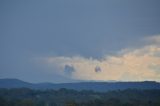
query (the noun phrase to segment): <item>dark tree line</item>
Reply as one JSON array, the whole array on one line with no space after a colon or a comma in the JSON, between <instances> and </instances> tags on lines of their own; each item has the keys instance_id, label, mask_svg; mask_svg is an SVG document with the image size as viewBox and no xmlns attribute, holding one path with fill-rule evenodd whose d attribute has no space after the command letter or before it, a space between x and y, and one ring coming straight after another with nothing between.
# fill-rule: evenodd
<instances>
[{"instance_id":1,"label":"dark tree line","mask_svg":"<svg viewBox=\"0 0 160 106\"><path fill-rule=\"evenodd\" d=\"M26 88L21 88L17 89L0 89L0 106L160 106L160 90L143 90L133 89L119 90L113 91L103 92L85 91L87 90L79 91L71 90L63 88L59 90L34 90Z\"/></svg>"}]
</instances>

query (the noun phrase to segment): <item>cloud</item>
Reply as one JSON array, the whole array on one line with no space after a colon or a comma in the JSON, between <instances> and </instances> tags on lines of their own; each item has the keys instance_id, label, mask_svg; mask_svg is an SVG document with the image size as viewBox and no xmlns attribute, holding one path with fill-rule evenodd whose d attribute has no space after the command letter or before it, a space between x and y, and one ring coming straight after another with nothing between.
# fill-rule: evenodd
<instances>
[{"instance_id":1,"label":"cloud","mask_svg":"<svg viewBox=\"0 0 160 106\"><path fill-rule=\"evenodd\" d=\"M101 68L98 66L95 67L95 72L97 73L101 72Z\"/></svg>"},{"instance_id":2,"label":"cloud","mask_svg":"<svg viewBox=\"0 0 160 106\"><path fill-rule=\"evenodd\" d=\"M157 44L158 45L159 44L160 46L160 35L154 35L156 36L146 37L145 39L146 41L152 44Z\"/></svg>"},{"instance_id":3,"label":"cloud","mask_svg":"<svg viewBox=\"0 0 160 106\"><path fill-rule=\"evenodd\" d=\"M65 75L66 72L70 74L71 78L75 79L86 80L117 80L130 81L134 81L151 80L160 81L160 44L160 36L152 36L154 37L149 37L145 38L145 44L143 47L137 48L132 49L128 48L123 49L116 53L119 55L107 55L100 59L87 58L80 56L75 56L69 57L63 56L51 57L47 57L44 59L46 64L50 64L50 66L56 67L58 71L56 72L63 75Z\"/></svg>"},{"instance_id":4,"label":"cloud","mask_svg":"<svg viewBox=\"0 0 160 106\"><path fill-rule=\"evenodd\" d=\"M70 74L71 76L74 71L75 73L75 71L74 67L69 65L65 65L64 70L64 72L65 74L70 76Z\"/></svg>"}]
</instances>

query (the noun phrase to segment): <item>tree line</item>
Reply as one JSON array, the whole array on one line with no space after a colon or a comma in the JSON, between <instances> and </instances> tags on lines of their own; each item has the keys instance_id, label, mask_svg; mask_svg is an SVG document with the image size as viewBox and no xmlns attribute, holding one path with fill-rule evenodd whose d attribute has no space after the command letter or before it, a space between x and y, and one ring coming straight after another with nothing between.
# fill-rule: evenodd
<instances>
[{"instance_id":1,"label":"tree line","mask_svg":"<svg viewBox=\"0 0 160 106\"><path fill-rule=\"evenodd\" d=\"M135 89L117 90L105 92L97 92L89 90L88 91L86 90L79 91L67 89L63 88L58 90L51 90L53 89L47 90L35 90L26 88L8 89L2 89L1 87L0 92L0 106L160 106L160 90L152 89L154 90L145 90Z\"/></svg>"}]
</instances>

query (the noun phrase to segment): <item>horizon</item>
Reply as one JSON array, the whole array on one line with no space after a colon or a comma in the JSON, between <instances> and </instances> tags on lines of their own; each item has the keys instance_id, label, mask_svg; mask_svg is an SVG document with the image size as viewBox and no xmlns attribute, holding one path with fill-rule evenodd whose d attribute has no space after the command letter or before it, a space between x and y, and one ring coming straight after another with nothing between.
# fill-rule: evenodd
<instances>
[{"instance_id":1,"label":"horizon","mask_svg":"<svg viewBox=\"0 0 160 106\"><path fill-rule=\"evenodd\" d=\"M79 1L71 0L68 1L64 0L57 0L53 1L49 0L29 0L25 1L21 0L1 0L0 3L0 48L0 79L7 78L14 78L33 83L44 82L61 83L83 81L130 81L128 82L137 81L153 81L160 82L160 7L160 1L156 0L127 1L127 0L116 1L108 0L83 0Z\"/></svg>"},{"instance_id":2,"label":"horizon","mask_svg":"<svg viewBox=\"0 0 160 106\"><path fill-rule=\"evenodd\" d=\"M119 81L121 80L117 81L112 81L108 80L104 81L100 80L87 80L89 81L83 80L68 82L30 82L23 80L15 78L0 78L0 80L14 80L21 81L26 83L35 84L42 84L46 83L53 84L68 84L72 83L70 84L75 83L127 83L125 82L129 83L127 82L132 83L136 83L134 82L138 83L139 82L139 83L144 82L151 82L160 83L160 82L156 81L148 80L140 81Z\"/></svg>"}]
</instances>

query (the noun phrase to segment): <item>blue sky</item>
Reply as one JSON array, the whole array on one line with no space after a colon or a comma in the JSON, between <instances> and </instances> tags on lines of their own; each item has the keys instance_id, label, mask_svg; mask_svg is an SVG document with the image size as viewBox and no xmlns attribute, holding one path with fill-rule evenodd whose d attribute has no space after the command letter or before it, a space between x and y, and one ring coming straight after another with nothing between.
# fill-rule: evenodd
<instances>
[{"instance_id":1,"label":"blue sky","mask_svg":"<svg viewBox=\"0 0 160 106\"><path fill-rule=\"evenodd\" d=\"M16 78L32 82L71 82L77 80L137 80L136 76L140 76L139 80L153 80L160 81L159 64L159 50L160 18L160 1L156 0L140 0L142 1L134 0L81 0L40 0L1 0L0 3L0 72L0 78ZM124 67L114 66L115 62L110 65L110 61L113 61L113 57L124 62L125 61L123 57L130 53L134 54L135 51L141 52L145 49L147 52L140 53L142 56L149 55L151 49L156 49L153 55L158 54L154 59L150 57L138 57L142 59L137 62L147 60L153 62L146 64L147 67L151 65L153 67L152 63L154 63L154 67L157 71L153 73L145 67L144 69L148 70L146 76L141 76L142 73L135 74L130 71L120 72L114 72L116 71L115 67L124 69L125 70L131 70L125 67L129 67L127 63ZM99 67L99 74L94 71L94 67ZM114 68L109 68L103 64L107 64ZM137 67L135 71L143 68L141 67ZM158 76L154 76L154 73L158 73ZM86 65L85 69L81 68ZM68 70L68 74L64 73ZM107 73L103 71L107 69ZM131 61L135 60L135 56L132 60ZM81 63L78 65L74 63ZM152 77L148 76L152 74ZM118 55L121 54L121 57Z\"/></svg>"}]
</instances>

